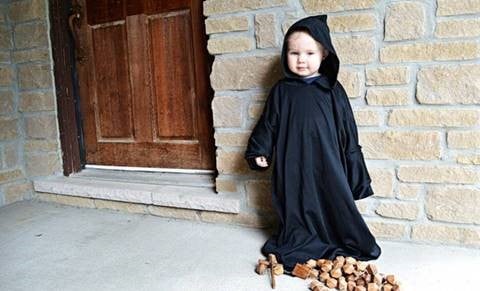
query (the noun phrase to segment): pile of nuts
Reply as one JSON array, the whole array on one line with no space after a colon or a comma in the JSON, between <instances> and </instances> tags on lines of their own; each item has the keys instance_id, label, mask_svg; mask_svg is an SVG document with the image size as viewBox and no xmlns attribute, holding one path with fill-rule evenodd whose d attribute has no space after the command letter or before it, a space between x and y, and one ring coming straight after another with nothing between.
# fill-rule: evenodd
<instances>
[{"instance_id":1,"label":"pile of nuts","mask_svg":"<svg viewBox=\"0 0 480 291\"><path fill-rule=\"evenodd\" d=\"M337 256L334 260L320 259L316 260L312 259L303 264L296 264L292 272L294 276L304 279L310 278L314 280L310 284L310 289L314 291L327 291L331 290L350 291L400 291L400 282L397 282L394 275L385 275L378 272L377 267L373 264L357 260L352 257Z\"/></svg>"}]
</instances>

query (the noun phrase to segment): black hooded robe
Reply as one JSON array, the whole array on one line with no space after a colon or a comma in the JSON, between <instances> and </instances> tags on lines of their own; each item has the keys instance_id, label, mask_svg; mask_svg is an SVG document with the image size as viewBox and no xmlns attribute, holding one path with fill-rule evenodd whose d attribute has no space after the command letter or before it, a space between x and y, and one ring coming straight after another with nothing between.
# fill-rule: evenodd
<instances>
[{"instance_id":1,"label":"black hooded robe","mask_svg":"<svg viewBox=\"0 0 480 291\"><path fill-rule=\"evenodd\" d=\"M261 116L253 130L248 141L245 157L251 169L263 171L273 164L272 179L272 203L279 220L277 232L267 240L261 250L265 256L273 252L287 271L291 272L296 263L303 263L309 259L332 259L340 255L353 257L359 260L366 261L379 258L381 251L356 206L355 201L373 195L370 178L358 140L358 132L351 105L344 89L337 79L339 67L339 60L332 45L326 20L326 15L308 17L293 24L287 32L285 39L294 31L307 30L313 38L322 44L330 52L323 61L319 70L321 76L310 83L292 73L287 66L287 42L283 43L282 64L286 77L280 80L272 87ZM259 156L266 156L268 163L268 167L261 167L256 164L254 159Z\"/></svg>"}]
</instances>

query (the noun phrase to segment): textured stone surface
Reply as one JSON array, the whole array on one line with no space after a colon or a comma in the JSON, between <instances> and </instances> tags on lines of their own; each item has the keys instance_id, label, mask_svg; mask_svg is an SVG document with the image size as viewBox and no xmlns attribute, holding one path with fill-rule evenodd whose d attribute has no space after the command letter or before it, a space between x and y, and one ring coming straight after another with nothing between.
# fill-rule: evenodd
<instances>
[{"instance_id":1,"label":"textured stone surface","mask_svg":"<svg viewBox=\"0 0 480 291\"><path fill-rule=\"evenodd\" d=\"M146 205L142 204L113 201L108 200L94 199L93 201L95 205L96 208L101 209L106 209L115 210L123 212L131 213L148 214L149 212Z\"/></svg>"},{"instance_id":2,"label":"textured stone surface","mask_svg":"<svg viewBox=\"0 0 480 291\"><path fill-rule=\"evenodd\" d=\"M8 118L4 117L0 117L0 140L9 140L14 139L17 137L18 133L17 122L19 121L16 119Z\"/></svg>"},{"instance_id":3,"label":"textured stone surface","mask_svg":"<svg viewBox=\"0 0 480 291\"><path fill-rule=\"evenodd\" d=\"M354 117L358 126L378 126L380 123L380 115L378 111L367 109L362 109L358 110L354 110Z\"/></svg>"},{"instance_id":4,"label":"textured stone surface","mask_svg":"<svg viewBox=\"0 0 480 291\"><path fill-rule=\"evenodd\" d=\"M242 125L242 100L237 97L214 97L212 104L212 108L214 116L214 127L238 127Z\"/></svg>"},{"instance_id":5,"label":"textured stone surface","mask_svg":"<svg viewBox=\"0 0 480 291\"><path fill-rule=\"evenodd\" d=\"M416 96L420 103L429 104L453 104L457 103L464 104L480 104L480 65L468 64L470 65L454 65L450 66L444 65L424 67L418 73L417 93Z\"/></svg>"},{"instance_id":6,"label":"textured stone surface","mask_svg":"<svg viewBox=\"0 0 480 291\"><path fill-rule=\"evenodd\" d=\"M324 12L332 12L348 10L361 9L365 9L374 7L377 1L373 0L350 0L346 1L330 0L302 0L303 7L308 14Z\"/></svg>"},{"instance_id":7,"label":"textured stone surface","mask_svg":"<svg viewBox=\"0 0 480 291\"><path fill-rule=\"evenodd\" d=\"M217 150L217 168L220 174L246 174L249 170L248 165L244 158L244 151L229 151Z\"/></svg>"},{"instance_id":8,"label":"textured stone surface","mask_svg":"<svg viewBox=\"0 0 480 291\"><path fill-rule=\"evenodd\" d=\"M342 67L339 72L338 76L338 80L344 88L348 96L353 98L361 96L362 92L363 75L361 71L357 69L354 69Z\"/></svg>"},{"instance_id":9,"label":"textured stone surface","mask_svg":"<svg viewBox=\"0 0 480 291\"><path fill-rule=\"evenodd\" d=\"M480 182L480 173L475 168L463 166L447 165L440 165L436 166L426 165L400 165L397 174L399 180L406 182L442 183L450 183L454 184L458 183L467 184L474 184Z\"/></svg>"},{"instance_id":10,"label":"textured stone surface","mask_svg":"<svg viewBox=\"0 0 480 291\"><path fill-rule=\"evenodd\" d=\"M410 96L409 98L410 93L408 88L369 88L367 91L366 98L368 105L394 106L395 105L405 105L410 103Z\"/></svg>"},{"instance_id":11,"label":"textured stone surface","mask_svg":"<svg viewBox=\"0 0 480 291\"><path fill-rule=\"evenodd\" d=\"M20 93L20 97L19 110L23 112L44 111L51 111L55 110L55 97L52 91L42 92L24 92Z\"/></svg>"},{"instance_id":12,"label":"textured stone surface","mask_svg":"<svg viewBox=\"0 0 480 291\"><path fill-rule=\"evenodd\" d=\"M254 56L250 57L245 57L222 59L218 59L214 62L211 77L211 82L213 89L218 91L225 90L237 90L255 88L268 88L272 86L274 82L280 78L281 74L281 68L279 60L279 56Z\"/></svg>"},{"instance_id":13,"label":"textured stone surface","mask_svg":"<svg viewBox=\"0 0 480 291\"><path fill-rule=\"evenodd\" d=\"M410 200L417 199L422 186L403 183L398 183L396 191L396 198L404 200Z\"/></svg>"},{"instance_id":14,"label":"textured stone surface","mask_svg":"<svg viewBox=\"0 0 480 291\"><path fill-rule=\"evenodd\" d=\"M25 129L27 137L32 138L47 138L52 139L56 137L58 132L56 122L56 116L52 115L42 115L38 116L30 116L25 118Z\"/></svg>"},{"instance_id":15,"label":"textured stone surface","mask_svg":"<svg viewBox=\"0 0 480 291\"><path fill-rule=\"evenodd\" d=\"M480 2L477 0L458 0L454 1L448 0L437 0L437 15L440 16L452 15L465 14L472 14L480 12Z\"/></svg>"},{"instance_id":16,"label":"textured stone surface","mask_svg":"<svg viewBox=\"0 0 480 291\"><path fill-rule=\"evenodd\" d=\"M14 51L12 55L12 59L14 63L21 63L39 61L48 61L50 56L48 49L36 48L37 49L32 49L20 50Z\"/></svg>"},{"instance_id":17,"label":"textured stone surface","mask_svg":"<svg viewBox=\"0 0 480 291\"><path fill-rule=\"evenodd\" d=\"M59 145L57 140L55 139L40 140L36 139L33 139L29 140L25 140L24 145L24 150L28 152L37 151L48 151L52 152L57 150Z\"/></svg>"},{"instance_id":18,"label":"textured stone surface","mask_svg":"<svg viewBox=\"0 0 480 291\"><path fill-rule=\"evenodd\" d=\"M257 14L255 17L255 33L257 48L263 48L276 47L278 43L275 30L276 26L276 21L275 14L271 13L267 14Z\"/></svg>"},{"instance_id":19,"label":"textured stone surface","mask_svg":"<svg viewBox=\"0 0 480 291\"><path fill-rule=\"evenodd\" d=\"M236 17L213 18L209 18L205 21L206 33L208 34L225 32L238 31L243 31L248 30L249 26L248 19L246 16L238 16Z\"/></svg>"},{"instance_id":20,"label":"textured stone surface","mask_svg":"<svg viewBox=\"0 0 480 291\"><path fill-rule=\"evenodd\" d=\"M366 69L366 85L396 85L405 84L410 81L410 76L409 72L408 67L402 66L390 66L386 67L375 67Z\"/></svg>"},{"instance_id":21,"label":"textured stone surface","mask_svg":"<svg viewBox=\"0 0 480 291\"><path fill-rule=\"evenodd\" d=\"M12 34L9 27L5 25L0 25L0 49L4 49L7 50L11 48L12 46L13 41L12 40Z\"/></svg>"},{"instance_id":22,"label":"textured stone surface","mask_svg":"<svg viewBox=\"0 0 480 291\"><path fill-rule=\"evenodd\" d=\"M475 19L451 19L438 21L435 28L435 36L439 38L469 37L476 37L480 36L480 17Z\"/></svg>"},{"instance_id":23,"label":"textured stone surface","mask_svg":"<svg viewBox=\"0 0 480 291\"><path fill-rule=\"evenodd\" d=\"M434 131L397 131L389 130L382 132L362 132L360 135L360 143L363 147L363 152L366 158L371 159L387 159L410 160L436 160L440 158L441 149L440 145L441 133Z\"/></svg>"},{"instance_id":24,"label":"textured stone surface","mask_svg":"<svg viewBox=\"0 0 480 291\"><path fill-rule=\"evenodd\" d=\"M455 187L451 186L447 187L429 187L426 196L426 202L425 207L428 218L432 220L460 223L471 223L480 224L480 190L478 189L462 187Z\"/></svg>"},{"instance_id":25,"label":"textured stone surface","mask_svg":"<svg viewBox=\"0 0 480 291\"><path fill-rule=\"evenodd\" d=\"M480 131L464 131L460 130L456 131L451 129L447 134L447 143L449 148L472 149L480 149Z\"/></svg>"},{"instance_id":26,"label":"textured stone surface","mask_svg":"<svg viewBox=\"0 0 480 291\"><path fill-rule=\"evenodd\" d=\"M374 197L393 197L393 189L394 171L390 169L379 168L369 167L367 166L369 174L372 180L371 186L374 192Z\"/></svg>"},{"instance_id":27,"label":"textured stone surface","mask_svg":"<svg viewBox=\"0 0 480 291\"><path fill-rule=\"evenodd\" d=\"M0 86L11 86L13 83L14 73L11 67L4 66L0 66Z\"/></svg>"},{"instance_id":28,"label":"textured stone surface","mask_svg":"<svg viewBox=\"0 0 480 291\"><path fill-rule=\"evenodd\" d=\"M249 213L232 214L215 212L209 212L205 211L200 214L201 221L207 222L220 223L234 224L241 225L249 227L260 228L271 227L273 218L272 216L260 216L255 214Z\"/></svg>"},{"instance_id":29,"label":"textured stone surface","mask_svg":"<svg viewBox=\"0 0 480 291\"><path fill-rule=\"evenodd\" d=\"M388 6L385 19L385 35L384 39L387 41L400 40L417 39L423 37L425 33L426 18L425 17L425 9L423 3L413 2L397 2Z\"/></svg>"},{"instance_id":30,"label":"textured stone surface","mask_svg":"<svg viewBox=\"0 0 480 291\"><path fill-rule=\"evenodd\" d=\"M24 177L23 172L19 169L10 169L12 170L8 170L0 171L0 183L2 183L14 181L20 179Z\"/></svg>"},{"instance_id":31,"label":"textured stone surface","mask_svg":"<svg viewBox=\"0 0 480 291\"><path fill-rule=\"evenodd\" d=\"M45 1L41 0L28 0L24 1L19 1L10 3L9 17L11 21L15 22L19 22L31 20L38 19L46 18L46 5Z\"/></svg>"},{"instance_id":32,"label":"textured stone surface","mask_svg":"<svg viewBox=\"0 0 480 291\"><path fill-rule=\"evenodd\" d=\"M480 45L478 42L466 41L459 41L455 42L447 42L425 43L423 42L407 44L397 44L385 46L380 50L380 59L382 63L397 63L410 62L433 61L462 60L468 60L478 58L480 55Z\"/></svg>"},{"instance_id":33,"label":"textured stone surface","mask_svg":"<svg viewBox=\"0 0 480 291\"><path fill-rule=\"evenodd\" d=\"M329 27L331 32L342 32L365 31L372 30L376 29L377 25L377 21L376 17L374 13L354 13L346 15L337 15L331 16L327 19Z\"/></svg>"},{"instance_id":34,"label":"textured stone surface","mask_svg":"<svg viewBox=\"0 0 480 291\"><path fill-rule=\"evenodd\" d=\"M157 206L149 205L148 208L149 213L156 216L166 217L173 218L182 219L195 220L199 220L199 211L190 209L185 209L170 207Z\"/></svg>"},{"instance_id":35,"label":"textured stone surface","mask_svg":"<svg viewBox=\"0 0 480 291\"><path fill-rule=\"evenodd\" d=\"M264 210L273 210L272 206L271 191L271 185L270 181L264 180L250 180L245 183L247 198L247 202L249 206L257 209Z\"/></svg>"},{"instance_id":36,"label":"textured stone surface","mask_svg":"<svg viewBox=\"0 0 480 291\"><path fill-rule=\"evenodd\" d=\"M215 183L217 193L218 192L237 192L237 188L236 181L230 178L221 178L217 177Z\"/></svg>"},{"instance_id":37,"label":"textured stone surface","mask_svg":"<svg viewBox=\"0 0 480 291\"><path fill-rule=\"evenodd\" d=\"M59 155L56 153L42 153L44 152L36 153L31 153L25 152L25 167L26 171L29 176L46 176L51 175L62 170L61 165L61 161Z\"/></svg>"},{"instance_id":38,"label":"textured stone surface","mask_svg":"<svg viewBox=\"0 0 480 291\"><path fill-rule=\"evenodd\" d=\"M404 237L406 232L406 227L404 224L384 222L372 221L366 220L367 225L372 233L376 238L385 239L400 239Z\"/></svg>"},{"instance_id":39,"label":"textured stone surface","mask_svg":"<svg viewBox=\"0 0 480 291\"><path fill-rule=\"evenodd\" d=\"M7 91L0 91L0 114L9 114L13 113L14 107L14 99L13 92L9 90Z\"/></svg>"},{"instance_id":40,"label":"textured stone surface","mask_svg":"<svg viewBox=\"0 0 480 291\"><path fill-rule=\"evenodd\" d=\"M35 196L38 200L48 202L60 203L58 204L73 206L87 208L95 208L95 206L94 199L82 197L73 196L59 195L48 193L36 193Z\"/></svg>"},{"instance_id":41,"label":"textured stone surface","mask_svg":"<svg viewBox=\"0 0 480 291\"><path fill-rule=\"evenodd\" d=\"M26 199L30 198L32 194L32 186L31 182L22 182L24 183L17 184L13 184L5 185L4 189L5 199L5 204L9 204Z\"/></svg>"},{"instance_id":42,"label":"textured stone surface","mask_svg":"<svg viewBox=\"0 0 480 291\"><path fill-rule=\"evenodd\" d=\"M48 37L47 26L42 23L27 23L25 24L19 24L14 27L14 33L15 37L14 40L15 48L19 49L37 47L41 46L46 46L48 43Z\"/></svg>"},{"instance_id":43,"label":"textured stone surface","mask_svg":"<svg viewBox=\"0 0 480 291\"><path fill-rule=\"evenodd\" d=\"M409 126L413 127L418 126L425 126L429 127L433 126L444 127L465 127L479 125L480 117L480 110L458 109L393 109L390 113L388 119L388 126Z\"/></svg>"},{"instance_id":44,"label":"textured stone surface","mask_svg":"<svg viewBox=\"0 0 480 291\"><path fill-rule=\"evenodd\" d=\"M458 164L476 165L480 165L480 154L474 155L476 154L468 155L460 155L462 154L458 155L456 160Z\"/></svg>"},{"instance_id":45,"label":"textured stone surface","mask_svg":"<svg viewBox=\"0 0 480 291\"><path fill-rule=\"evenodd\" d=\"M382 202L375 211L379 215L385 217L402 219L413 220L417 219L419 213L419 209L417 203L412 203L404 202L406 203L390 202Z\"/></svg>"},{"instance_id":46,"label":"textured stone surface","mask_svg":"<svg viewBox=\"0 0 480 291\"><path fill-rule=\"evenodd\" d=\"M250 104L248 108L248 115L249 117L254 119L258 119L261 115L265 106L265 103L252 103L254 104Z\"/></svg>"},{"instance_id":47,"label":"textured stone surface","mask_svg":"<svg viewBox=\"0 0 480 291\"><path fill-rule=\"evenodd\" d=\"M226 13L251 10L285 5L289 1L285 0L208 0L203 3L204 11L204 15L211 15L215 14Z\"/></svg>"},{"instance_id":48,"label":"textured stone surface","mask_svg":"<svg viewBox=\"0 0 480 291\"><path fill-rule=\"evenodd\" d=\"M33 89L48 88L52 87L52 80L51 69L50 65L42 65L34 64L30 65L22 65L18 67L18 71L19 85L20 89Z\"/></svg>"},{"instance_id":49,"label":"textured stone surface","mask_svg":"<svg viewBox=\"0 0 480 291\"><path fill-rule=\"evenodd\" d=\"M470 246L480 246L480 230L473 228L460 227L436 224L420 224L418 225L412 225L412 233L411 235L413 240L423 241L431 243L432 242L453 243L465 245Z\"/></svg>"},{"instance_id":50,"label":"textured stone surface","mask_svg":"<svg viewBox=\"0 0 480 291\"><path fill-rule=\"evenodd\" d=\"M242 52L254 49L253 39L249 37L245 36L228 36L226 37L210 38L208 41L208 47L207 45L208 51L212 54L218 54L238 52Z\"/></svg>"},{"instance_id":51,"label":"textured stone surface","mask_svg":"<svg viewBox=\"0 0 480 291\"><path fill-rule=\"evenodd\" d=\"M246 146L249 137L251 132L249 131L243 131L239 132L217 132L215 133L215 137L216 145L223 146Z\"/></svg>"},{"instance_id":52,"label":"textured stone surface","mask_svg":"<svg viewBox=\"0 0 480 291\"><path fill-rule=\"evenodd\" d=\"M374 39L370 37L358 36L351 36L345 37L333 37L332 41L336 51L339 57L341 64L367 64L373 62L375 55L375 48Z\"/></svg>"}]
</instances>

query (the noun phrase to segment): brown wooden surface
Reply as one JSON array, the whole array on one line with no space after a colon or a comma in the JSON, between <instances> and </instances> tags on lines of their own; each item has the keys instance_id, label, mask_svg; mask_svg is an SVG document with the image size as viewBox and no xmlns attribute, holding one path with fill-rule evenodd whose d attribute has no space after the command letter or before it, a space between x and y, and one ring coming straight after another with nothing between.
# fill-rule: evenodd
<instances>
[{"instance_id":1,"label":"brown wooden surface","mask_svg":"<svg viewBox=\"0 0 480 291\"><path fill-rule=\"evenodd\" d=\"M211 59L206 52L206 38L203 24L202 1L146 1L78 0L83 9L81 23L78 29L79 46L86 53L86 61L77 63L78 69L87 164L96 164L153 167L215 169L215 151L213 137L213 126L210 104L212 96L208 78Z\"/></svg>"},{"instance_id":2,"label":"brown wooden surface","mask_svg":"<svg viewBox=\"0 0 480 291\"><path fill-rule=\"evenodd\" d=\"M49 5L51 29L50 33L52 45L52 54L54 65L54 70L58 115L60 138L63 160L63 171L65 176L80 171L81 167L80 150L78 136L79 136L75 108L75 101L72 78L73 62L71 53L72 45L69 36L67 20L69 10L67 1L59 0L50 0Z\"/></svg>"}]
</instances>

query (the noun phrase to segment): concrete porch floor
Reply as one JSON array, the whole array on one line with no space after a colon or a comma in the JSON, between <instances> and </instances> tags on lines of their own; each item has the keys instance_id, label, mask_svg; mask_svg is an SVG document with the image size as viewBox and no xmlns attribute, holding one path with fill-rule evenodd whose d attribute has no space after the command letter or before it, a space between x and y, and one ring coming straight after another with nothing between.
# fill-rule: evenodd
<instances>
[{"instance_id":1,"label":"concrete porch floor","mask_svg":"<svg viewBox=\"0 0 480 291\"><path fill-rule=\"evenodd\" d=\"M222 291L237 290L271 290L268 275L260 276L254 272L256 261L261 257L260 248L268 235L267 230L163 218L146 215L122 213L108 210L86 209L34 201L24 201L0 208L0 290L163 290L167 291L188 290ZM480 250L464 248L378 241L383 251L382 256L375 263L381 272L395 274L402 282L402 290L478 290L477 268L480 264ZM277 290L308 290L309 281L285 275L277 277Z\"/></svg>"}]
</instances>

